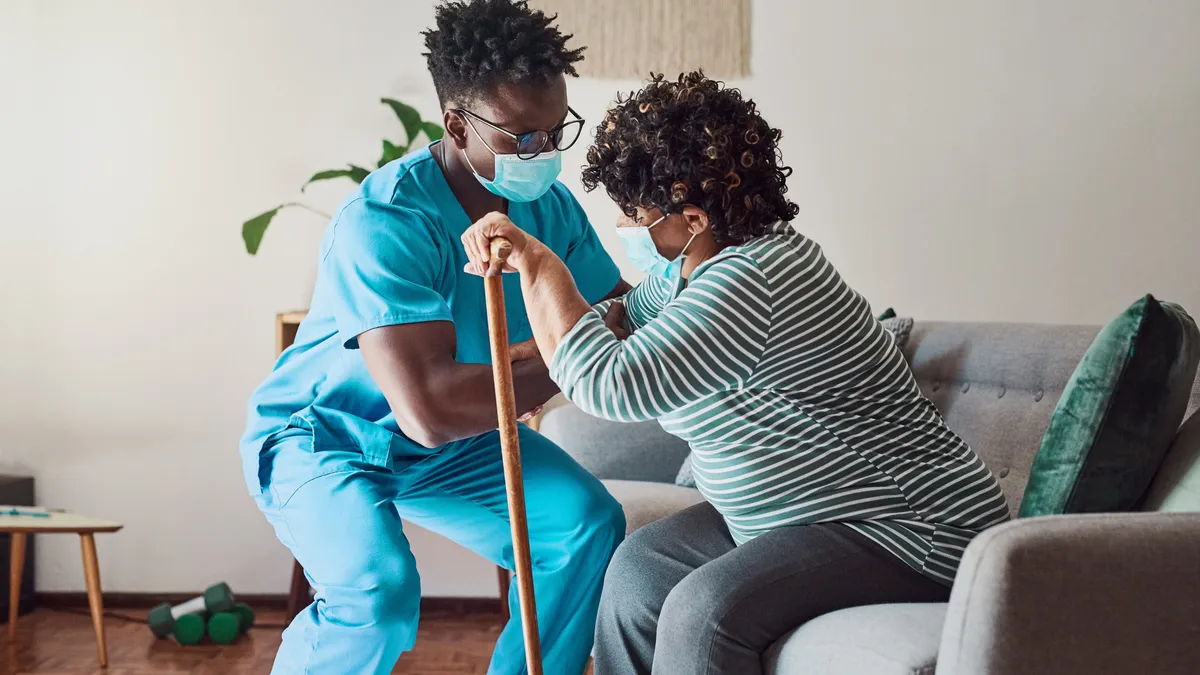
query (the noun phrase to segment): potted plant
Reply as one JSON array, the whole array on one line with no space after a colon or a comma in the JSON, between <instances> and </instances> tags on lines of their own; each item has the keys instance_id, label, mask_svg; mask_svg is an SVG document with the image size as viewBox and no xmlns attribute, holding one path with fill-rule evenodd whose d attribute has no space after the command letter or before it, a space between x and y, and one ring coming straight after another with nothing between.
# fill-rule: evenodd
<instances>
[{"instance_id":1,"label":"potted plant","mask_svg":"<svg viewBox=\"0 0 1200 675\"><path fill-rule=\"evenodd\" d=\"M441 139L444 131L440 125L422 119L420 114L412 107L390 98L382 98L381 102L390 107L405 129L405 142L394 143L386 139L382 140L382 154L376 165L376 169L403 156L413 149L421 133L431 142ZM254 255L258 250L265 232L273 219L281 210L293 207L302 208L328 220L330 216L302 202L296 201L279 205L242 223L242 235L247 253ZM371 173L369 169L349 163L345 169L329 169L316 172L301 187L302 194L310 183L340 178L348 178L359 184Z\"/></svg>"}]
</instances>

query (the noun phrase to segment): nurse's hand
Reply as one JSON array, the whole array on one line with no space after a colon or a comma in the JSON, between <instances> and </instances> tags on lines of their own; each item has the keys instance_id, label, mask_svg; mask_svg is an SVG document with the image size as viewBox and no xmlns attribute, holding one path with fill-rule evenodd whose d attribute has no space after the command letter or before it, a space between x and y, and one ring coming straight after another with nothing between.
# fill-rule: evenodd
<instances>
[{"instance_id":1,"label":"nurse's hand","mask_svg":"<svg viewBox=\"0 0 1200 675\"><path fill-rule=\"evenodd\" d=\"M523 341L510 345L510 357L513 362L540 359L541 355L534 339ZM539 414L542 410L543 406L540 405L517 418L519 422L528 422Z\"/></svg>"},{"instance_id":2,"label":"nurse's hand","mask_svg":"<svg viewBox=\"0 0 1200 675\"><path fill-rule=\"evenodd\" d=\"M528 252L533 248L544 247L541 243L516 226L505 214L493 212L484 216L463 233L461 240L469 261L464 270L470 273L482 276L496 273L490 266L490 240L496 237L504 237L513 245L502 272L519 272Z\"/></svg>"},{"instance_id":3,"label":"nurse's hand","mask_svg":"<svg viewBox=\"0 0 1200 675\"><path fill-rule=\"evenodd\" d=\"M534 339L523 341L510 345L510 360L514 362L541 358L541 355Z\"/></svg>"},{"instance_id":4,"label":"nurse's hand","mask_svg":"<svg viewBox=\"0 0 1200 675\"><path fill-rule=\"evenodd\" d=\"M626 323L626 309L623 301L617 300L610 304L604 316L604 322L609 329L620 340L624 340L629 337L630 333L625 327Z\"/></svg>"},{"instance_id":5,"label":"nurse's hand","mask_svg":"<svg viewBox=\"0 0 1200 675\"><path fill-rule=\"evenodd\" d=\"M545 406L539 405L539 406L519 417L518 418L518 422L527 423L541 413L544 407Z\"/></svg>"}]
</instances>

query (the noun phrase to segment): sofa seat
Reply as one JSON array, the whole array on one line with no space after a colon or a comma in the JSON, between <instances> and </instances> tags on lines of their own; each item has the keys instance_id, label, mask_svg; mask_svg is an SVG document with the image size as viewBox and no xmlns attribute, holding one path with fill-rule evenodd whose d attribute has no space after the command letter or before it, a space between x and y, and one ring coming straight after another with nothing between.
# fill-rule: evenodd
<instances>
[{"instance_id":1,"label":"sofa seat","mask_svg":"<svg viewBox=\"0 0 1200 675\"><path fill-rule=\"evenodd\" d=\"M833 612L805 623L782 638L763 656L767 675L934 675L947 605L940 603L919 603L915 604L888 604L858 607Z\"/></svg>"},{"instance_id":2,"label":"sofa seat","mask_svg":"<svg viewBox=\"0 0 1200 675\"><path fill-rule=\"evenodd\" d=\"M946 609L946 604L924 604L888 604L847 609L824 615L797 628L778 641L764 657L768 675L857 675L863 673L886 675L933 675ZM704 499L697 490L659 482L628 480L603 480L603 484L625 509L627 533L700 502Z\"/></svg>"},{"instance_id":3,"label":"sofa seat","mask_svg":"<svg viewBox=\"0 0 1200 675\"><path fill-rule=\"evenodd\" d=\"M705 500L697 490L659 482L628 480L603 480L602 482L609 492L622 506L625 513L627 534L647 524L677 512Z\"/></svg>"}]
</instances>

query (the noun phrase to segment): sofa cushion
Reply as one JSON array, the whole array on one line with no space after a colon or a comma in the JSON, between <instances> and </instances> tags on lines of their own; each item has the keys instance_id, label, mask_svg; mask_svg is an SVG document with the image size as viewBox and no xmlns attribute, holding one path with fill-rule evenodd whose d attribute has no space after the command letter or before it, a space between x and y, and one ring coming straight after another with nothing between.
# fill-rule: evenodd
<instances>
[{"instance_id":1,"label":"sofa cushion","mask_svg":"<svg viewBox=\"0 0 1200 675\"><path fill-rule=\"evenodd\" d=\"M590 473L600 479L617 479L671 483L690 449L686 442L665 432L657 421L625 424L607 421L591 416L569 403L560 395L553 400L540 419L539 432L560 446Z\"/></svg>"},{"instance_id":2,"label":"sofa cushion","mask_svg":"<svg viewBox=\"0 0 1200 675\"><path fill-rule=\"evenodd\" d=\"M936 405L950 429L964 439L996 475L1014 514L1019 505L1033 459L1038 450L1056 402L1077 364L1097 334L1097 327L1020 324L948 323L917 321L905 351L923 393Z\"/></svg>"},{"instance_id":3,"label":"sofa cushion","mask_svg":"<svg viewBox=\"0 0 1200 675\"><path fill-rule=\"evenodd\" d=\"M703 501L703 498L697 490L666 483L623 480L606 480L601 481L611 494L622 506L625 513L627 534L632 532L645 525Z\"/></svg>"},{"instance_id":4,"label":"sofa cushion","mask_svg":"<svg viewBox=\"0 0 1200 675\"><path fill-rule=\"evenodd\" d=\"M1181 428L1166 456L1149 490L1143 509L1149 511L1186 512L1200 512L1200 411L1193 414Z\"/></svg>"},{"instance_id":5,"label":"sofa cushion","mask_svg":"<svg viewBox=\"0 0 1200 675\"><path fill-rule=\"evenodd\" d=\"M1147 296L1136 302L1101 331L1073 374L1057 406L1032 467L1020 511L1022 517L1071 513L1128 511L1138 507L1183 419L1200 356L1200 334L1193 320L1180 307Z\"/></svg>"},{"instance_id":6,"label":"sofa cushion","mask_svg":"<svg viewBox=\"0 0 1200 675\"><path fill-rule=\"evenodd\" d=\"M889 604L857 607L833 612L803 624L773 645L763 657L767 675L933 675L947 606L941 603Z\"/></svg>"}]
</instances>

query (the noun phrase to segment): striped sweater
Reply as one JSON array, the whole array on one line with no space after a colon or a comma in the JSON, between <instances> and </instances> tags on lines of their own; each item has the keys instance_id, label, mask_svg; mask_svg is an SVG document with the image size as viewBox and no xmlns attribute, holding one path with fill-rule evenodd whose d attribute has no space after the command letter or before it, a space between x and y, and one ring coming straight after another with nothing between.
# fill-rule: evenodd
<instances>
[{"instance_id":1,"label":"striped sweater","mask_svg":"<svg viewBox=\"0 0 1200 675\"><path fill-rule=\"evenodd\" d=\"M664 429L690 443L697 489L721 514L738 545L777 527L837 521L858 531L930 578L949 585L968 542L981 530L1006 520L1009 512L999 485L978 456L946 426L932 403L922 395L892 336L872 317L868 304L842 280L816 244L781 222L766 236L724 250L695 269L687 283L647 279L624 298L631 336L621 342L603 323L603 305L582 317L560 343L551 363L551 375L570 400L590 414L624 423L658 418Z\"/></svg>"}]
</instances>

